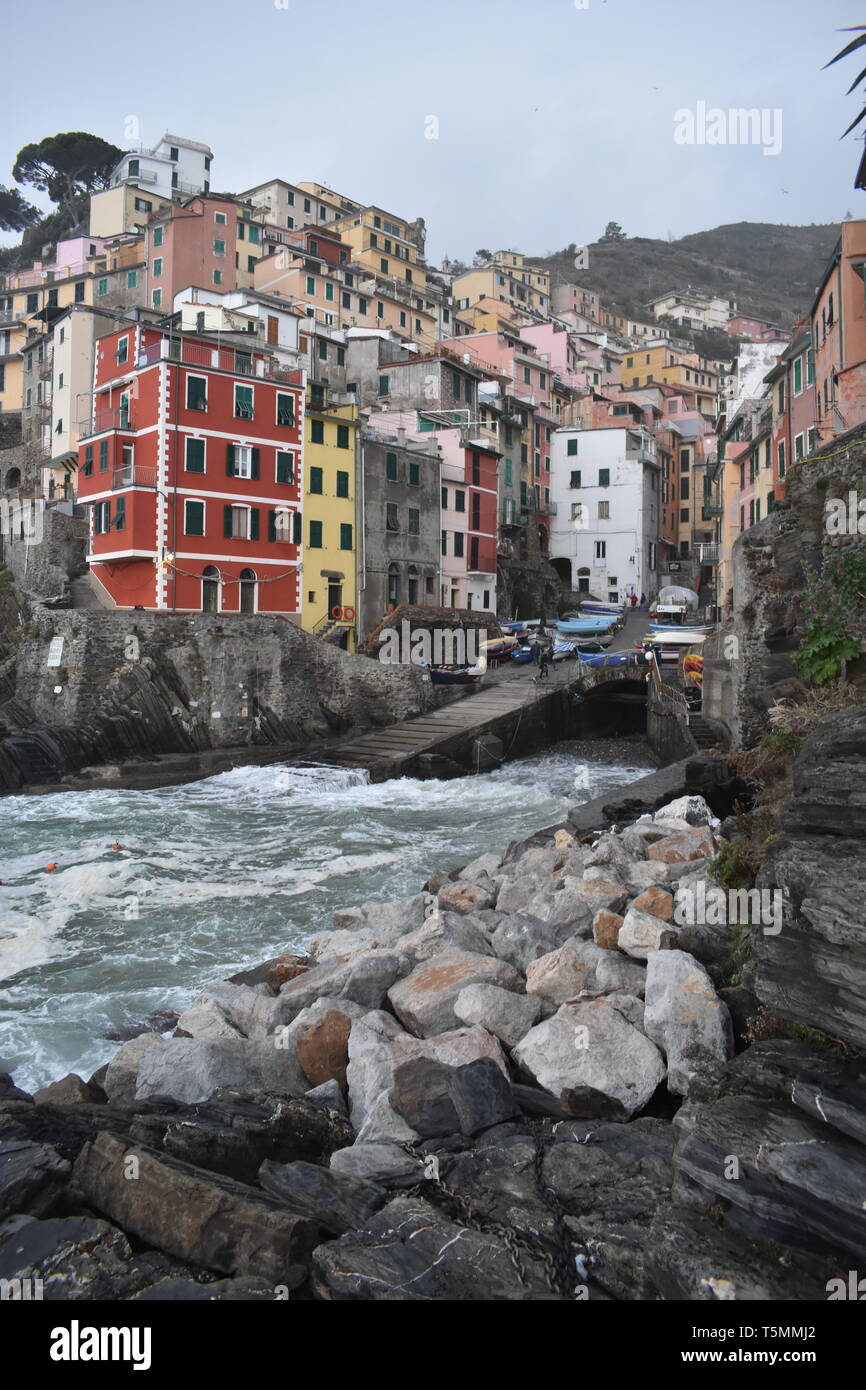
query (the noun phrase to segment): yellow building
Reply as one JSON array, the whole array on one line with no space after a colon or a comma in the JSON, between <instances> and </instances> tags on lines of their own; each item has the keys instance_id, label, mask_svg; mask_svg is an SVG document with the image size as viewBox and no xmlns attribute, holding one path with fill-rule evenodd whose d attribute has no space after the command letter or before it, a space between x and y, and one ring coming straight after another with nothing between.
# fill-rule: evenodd
<instances>
[{"instance_id":1,"label":"yellow building","mask_svg":"<svg viewBox=\"0 0 866 1390\"><path fill-rule=\"evenodd\" d=\"M480 267L474 268L455 278L452 288L456 311L461 314L483 299L496 301L502 306L508 305L511 310L540 312L546 316L550 313L550 277L548 272L528 263L520 252L498 251Z\"/></svg>"},{"instance_id":2,"label":"yellow building","mask_svg":"<svg viewBox=\"0 0 866 1390\"><path fill-rule=\"evenodd\" d=\"M111 188L92 194L90 199L89 230L91 236L105 238L131 232L137 227L143 227L149 219L163 208L171 205L171 199L129 184L123 183Z\"/></svg>"},{"instance_id":3,"label":"yellow building","mask_svg":"<svg viewBox=\"0 0 866 1390\"><path fill-rule=\"evenodd\" d=\"M355 651L358 613L357 556L358 517L357 508L356 466L359 423L357 405L334 407L308 405L305 418L304 535L301 581L303 629L320 635L343 634L346 649Z\"/></svg>"},{"instance_id":4,"label":"yellow building","mask_svg":"<svg viewBox=\"0 0 866 1390\"><path fill-rule=\"evenodd\" d=\"M622 386L626 389L663 382L671 385L683 387L695 394L698 411L715 420L718 395L718 374L709 364L708 360L693 352L685 352L662 344L637 350L627 355L622 362Z\"/></svg>"},{"instance_id":5,"label":"yellow building","mask_svg":"<svg viewBox=\"0 0 866 1390\"><path fill-rule=\"evenodd\" d=\"M402 286L407 290L424 293L427 281L426 267L416 245L409 237L410 224L374 206L360 209L356 215L350 214L330 224L328 229L335 231L351 250L350 259L377 277L393 280L395 288Z\"/></svg>"}]
</instances>

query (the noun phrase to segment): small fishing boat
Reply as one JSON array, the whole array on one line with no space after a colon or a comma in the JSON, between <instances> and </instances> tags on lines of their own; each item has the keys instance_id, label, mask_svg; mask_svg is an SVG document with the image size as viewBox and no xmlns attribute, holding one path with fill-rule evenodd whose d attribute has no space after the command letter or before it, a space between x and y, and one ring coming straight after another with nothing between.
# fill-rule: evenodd
<instances>
[{"instance_id":1,"label":"small fishing boat","mask_svg":"<svg viewBox=\"0 0 866 1390\"><path fill-rule=\"evenodd\" d=\"M619 604L605 603L593 601L582 601L580 604L580 610L582 614L588 614L605 615L610 614L616 617L621 618L624 612L623 605Z\"/></svg>"},{"instance_id":2,"label":"small fishing boat","mask_svg":"<svg viewBox=\"0 0 866 1390\"><path fill-rule=\"evenodd\" d=\"M560 620L556 625L557 632L564 635L589 635L612 631L616 621L610 617L596 617L568 620Z\"/></svg>"},{"instance_id":3,"label":"small fishing boat","mask_svg":"<svg viewBox=\"0 0 866 1390\"><path fill-rule=\"evenodd\" d=\"M520 644L516 636L508 634L500 637L488 640L480 644L480 652L490 662L497 662L510 659L512 651Z\"/></svg>"},{"instance_id":4,"label":"small fishing boat","mask_svg":"<svg viewBox=\"0 0 866 1390\"><path fill-rule=\"evenodd\" d=\"M460 668L429 665L425 667L429 674L432 683L439 685L457 685L461 686L474 684L480 681L483 672L473 668Z\"/></svg>"},{"instance_id":5,"label":"small fishing boat","mask_svg":"<svg viewBox=\"0 0 866 1390\"><path fill-rule=\"evenodd\" d=\"M555 642L551 656L552 661L556 662L576 657L578 654L576 646L573 642Z\"/></svg>"},{"instance_id":6,"label":"small fishing boat","mask_svg":"<svg viewBox=\"0 0 866 1390\"><path fill-rule=\"evenodd\" d=\"M533 659L533 648L527 644L521 644L511 652L511 660L516 663L521 664L531 663Z\"/></svg>"},{"instance_id":7,"label":"small fishing boat","mask_svg":"<svg viewBox=\"0 0 866 1390\"><path fill-rule=\"evenodd\" d=\"M626 652L609 654L604 653L592 654L578 653L580 663L593 667L616 667L626 665L640 659L633 653Z\"/></svg>"}]
</instances>

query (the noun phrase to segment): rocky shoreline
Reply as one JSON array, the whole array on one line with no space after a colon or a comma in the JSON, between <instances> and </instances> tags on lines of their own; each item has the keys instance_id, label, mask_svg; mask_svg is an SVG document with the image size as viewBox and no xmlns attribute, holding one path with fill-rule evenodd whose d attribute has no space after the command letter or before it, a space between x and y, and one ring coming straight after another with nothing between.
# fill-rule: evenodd
<instances>
[{"instance_id":1,"label":"rocky shoreline","mask_svg":"<svg viewBox=\"0 0 866 1390\"><path fill-rule=\"evenodd\" d=\"M834 1045L759 1028L764 977L776 1000L786 987L778 940L752 927L757 969L732 973L732 927L684 920L680 909L733 829L729 816L738 788L721 760L706 755L662 771L574 811L567 822L428 882L413 898L340 911L301 956L288 954L203 989L168 1037L151 1031L129 1039L92 1079L68 1076L31 1096L0 1080L0 1279L43 1280L45 1299L598 1300L820 1300L866 1249L862 1180L866 1090L855 1007L818 987L814 1026L834 1026ZM864 720L851 712L826 722L802 752L792 830L773 851L788 871L797 836L822 834L823 857L810 859L786 905L782 939L810 939L809 969L821 976L822 945L839 929L824 901L833 876L834 834L846 835L847 857L864 859L863 826L841 831L827 807L856 793L856 778L825 777L818 792L814 768L859 763L866 738ZM863 926L849 926L848 986L863 964ZM773 883L772 854L761 881Z\"/></svg>"}]
</instances>

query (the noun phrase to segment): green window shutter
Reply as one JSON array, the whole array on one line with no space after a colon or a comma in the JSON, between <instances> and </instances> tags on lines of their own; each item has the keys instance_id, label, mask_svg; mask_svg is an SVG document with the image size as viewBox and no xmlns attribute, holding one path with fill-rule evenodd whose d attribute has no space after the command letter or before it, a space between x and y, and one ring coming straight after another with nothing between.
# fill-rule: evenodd
<instances>
[{"instance_id":1,"label":"green window shutter","mask_svg":"<svg viewBox=\"0 0 866 1390\"><path fill-rule=\"evenodd\" d=\"M344 471L338 471L336 479L336 496L344 498L348 498L350 494L349 491L349 473Z\"/></svg>"},{"instance_id":2,"label":"green window shutter","mask_svg":"<svg viewBox=\"0 0 866 1390\"><path fill-rule=\"evenodd\" d=\"M349 427L346 425L337 425L337 447L345 449L348 449L350 445L349 434Z\"/></svg>"},{"instance_id":3,"label":"green window shutter","mask_svg":"<svg viewBox=\"0 0 866 1390\"><path fill-rule=\"evenodd\" d=\"M379 376L378 393L381 396L387 396L389 393L389 376L385 374Z\"/></svg>"},{"instance_id":4,"label":"green window shutter","mask_svg":"<svg viewBox=\"0 0 866 1390\"><path fill-rule=\"evenodd\" d=\"M311 443L320 444L324 443L324 422L312 419L311 424Z\"/></svg>"},{"instance_id":5,"label":"green window shutter","mask_svg":"<svg viewBox=\"0 0 866 1390\"><path fill-rule=\"evenodd\" d=\"M567 454L572 456L577 454L578 450L578 442L576 438L572 438L567 441Z\"/></svg>"},{"instance_id":6,"label":"green window shutter","mask_svg":"<svg viewBox=\"0 0 866 1390\"><path fill-rule=\"evenodd\" d=\"M353 546L353 526L350 524L340 524L340 548L343 550L352 550Z\"/></svg>"},{"instance_id":7,"label":"green window shutter","mask_svg":"<svg viewBox=\"0 0 866 1390\"><path fill-rule=\"evenodd\" d=\"M322 548L322 521L311 520L309 524L309 548Z\"/></svg>"},{"instance_id":8,"label":"green window shutter","mask_svg":"<svg viewBox=\"0 0 866 1390\"><path fill-rule=\"evenodd\" d=\"M441 486L441 507L446 510L448 506L448 491L446 486Z\"/></svg>"},{"instance_id":9,"label":"green window shutter","mask_svg":"<svg viewBox=\"0 0 866 1390\"><path fill-rule=\"evenodd\" d=\"M86 477L92 475L93 469L93 446L88 444L85 448L85 454L84 473Z\"/></svg>"},{"instance_id":10,"label":"green window shutter","mask_svg":"<svg viewBox=\"0 0 866 1390\"><path fill-rule=\"evenodd\" d=\"M108 470L108 440L101 440L99 447L99 470L103 472Z\"/></svg>"},{"instance_id":11,"label":"green window shutter","mask_svg":"<svg viewBox=\"0 0 866 1390\"><path fill-rule=\"evenodd\" d=\"M306 279L306 293L313 296L315 292L315 278L309 275Z\"/></svg>"},{"instance_id":12,"label":"green window shutter","mask_svg":"<svg viewBox=\"0 0 866 1390\"><path fill-rule=\"evenodd\" d=\"M465 490L456 489L455 492L455 510L458 512L465 512Z\"/></svg>"},{"instance_id":13,"label":"green window shutter","mask_svg":"<svg viewBox=\"0 0 866 1390\"><path fill-rule=\"evenodd\" d=\"M302 517L300 512L294 512L292 515L292 542L299 545L302 543Z\"/></svg>"},{"instance_id":14,"label":"green window shutter","mask_svg":"<svg viewBox=\"0 0 866 1390\"><path fill-rule=\"evenodd\" d=\"M231 538L232 534L232 507L229 505L224 505L224 537Z\"/></svg>"},{"instance_id":15,"label":"green window shutter","mask_svg":"<svg viewBox=\"0 0 866 1390\"><path fill-rule=\"evenodd\" d=\"M185 505L185 514L184 523L185 535L204 536L204 503L188 500Z\"/></svg>"},{"instance_id":16,"label":"green window shutter","mask_svg":"<svg viewBox=\"0 0 866 1390\"><path fill-rule=\"evenodd\" d=\"M309 485L309 492L312 494L323 494L323 469L319 467L311 467L309 471L310 480Z\"/></svg>"},{"instance_id":17,"label":"green window shutter","mask_svg":"<svg viewBox=\"0 0 866 1390\"><path fill-rule=\"evenodd\" d=\"M251 480L258 480L260 475L260 452L258 447L253 447L251 451Z\"/></svg>"},{"instance_id":18,"label":"green window shutter","mask_svg":"<svg viewBox=\"0 0 866 1390\"><path fill-rule=\"evenodd\" d=\"M599 481L598 486L601 487L609 486L610 480L610 469L599 469Z\"/></svg>"},{"instance_id":19,"label":"green window shutter","mask_svg":"<svg viewBox=\"0 0 866 1390\"><path fill-rule=\"evenodd\" d=\"M511 459L507 459L505 463L505 481L506 485L511 486L513 483L513 463Z\"/></svg>"},{"instance_id":20,"label":"green window shutter","mask_svg":"<svg viewBox=\"0 0 866 1390\"><path fill-rule=\"evenodd\" d=\"M294 482L293 457L291 453L281 451L277 451L277 460L276 479L279 484L286 485L290 485Z\"/></svg>"},{"instance_id":21,"label":"green window shutter","mask_svg":"<svg viewBox=\"0 0 866 1390\"><path fill-rule=\"evenodd\" d=\"M454 532L454 555L461 558L464 554L464 536L462 532Z\"/></svg>"},{"instance_id":22,"label":"green window shutter","mask_svg":"<svg viewBox=\"0 0 866 1390\"><path fill-rule=\"evenodd\" d=\"M235 476L235 447L233 444L229 443L227 447L227 464L226 468L227 476Z\"/></svg>"},{"instance_id":23,"label":"green window shutter","mask_svg":"<svg viewBox=\"0 0 866 1390\"><path fill-rule=\"evenodd\" d=\"M259 539L259 508L251 508L250 513L250 522L249 531L250 539L255 541Z\"/></svg>"},{"instance_id":24,"label":"green window shutter","mask_svg":"<svg viewBox=\"0 0 866 1390\"><path fill-rule=\"evenodd\" d=\"M326 281L325 290L325 297L327 301L333 301L334 297L334 288L332 283Z\"/></svg>"},{"instance_id":25,"label":"green window shutter","mask_svg":"<svg viewBox=\"0 0 866 1390\"><path fill-rule=\"evenodd\" d=\"M571 480L570 484L571 488L581 488L581 473L578 469L571 472Z\"/></svg>"},{"instance_id":26,"label":"green window shutter","mask_svg":"<svg viewBox=\"0 0 866 1390\"><path fill-rule=\"evenodd\" d=\"M188 437L186 441L186 452L185 465L187 471L202 473L205 471L205 440Z\"/></svg>"},{"instance_id":27,"label":"green window shutter","mask_svg":"<svg viewBox=\"0 0 866 1390\"><path fill-rule=\"evenodd\" d=\"M389 451L386 455L386 479L389 481L397 481L397 454Z\"/></svg>"},{"instance_id":28,"label":"green window shutter","mask_svg":"<svg viewBox=\"0 0 866 1390\"><path fill-rule=\"evenodd\" d=\"M409 469L409 484L415 486L420 486L420 465L416 462L410 462Z\"/></svg>"},{"instance_id":29,"label":"green window shutter","mask_svg":"<svg viewBox=\"0 0 866 1390\"><path fill-rule=\"evenodd\" d=\"M268 513L267 538L269 542L274 542L277 540L276 521L276 511L269 508Z\"/></svg>"},{"instance_id":30,"label":"green window shutter","mask_svg":"<svg viewBox=\"0 0 866 1390\"><path fill-rule=\"evenodd\" d=\"M115 529L119 531L125 529L125 497L122 496L117 499L115 511Z\"/></svg>"}]
</instances>

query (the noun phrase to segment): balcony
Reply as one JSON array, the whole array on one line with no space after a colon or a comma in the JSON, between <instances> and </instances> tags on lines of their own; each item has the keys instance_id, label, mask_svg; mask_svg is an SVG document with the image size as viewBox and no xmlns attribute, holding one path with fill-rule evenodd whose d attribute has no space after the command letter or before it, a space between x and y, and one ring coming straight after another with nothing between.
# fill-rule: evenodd
<instances>
[{"instance_id":1,"label":"balcony","mask_svg":"<svg viewBox=\"0 0 866 1390\"><path fill-rule=\"evenodd\" d=\"M558 503L555 501L550 501L542 505L541 511L549 516L556 516L558 513Z\"/></svg>"},{"instance_id":2,"label":"balcony","mask_svg":"<svg viewBox=\"0 0 866 1390\"><path fill-rule=\"evenodd\" d=\"M111 478L111 491L119 491L131 488L142 488L157 489L157 470L153 467L138 465L128 465L113 471Z\"/></svg>"},{"instance_id":3,"label":"balcony","mask_svg":"<svg viewBox=\"0 0 866 1390\"><path fill-rule=\"evenodd\" d=\"M80 423L79 430L79 441L109 431L117 430L133 432L135 427L131 420L129 410L120 410L105 409L95 411L91 418Z\"/></svg>"},{"instance_id":4,"label":"balcony","mask_svg":"<svg viewBox=\"0 0 866 1390\"><path fill-rule=\"evenodd\" d=\"M719 546L715 543L701 543L699 546L699 559L701 564L714 566L719 563Z\"/></svg>"},{"instance_id":5,"label":"balcony","mask_svg":"<svg viewBox=\"0 0 866 1390\"><path fill-rule=\"evenodd\" d=\"M709 521L715 518L721 518L724 514L724 509L721 505L707 504L705 503L702 507L701 515L703 521Z\"/></svg>"}]
</instances>

